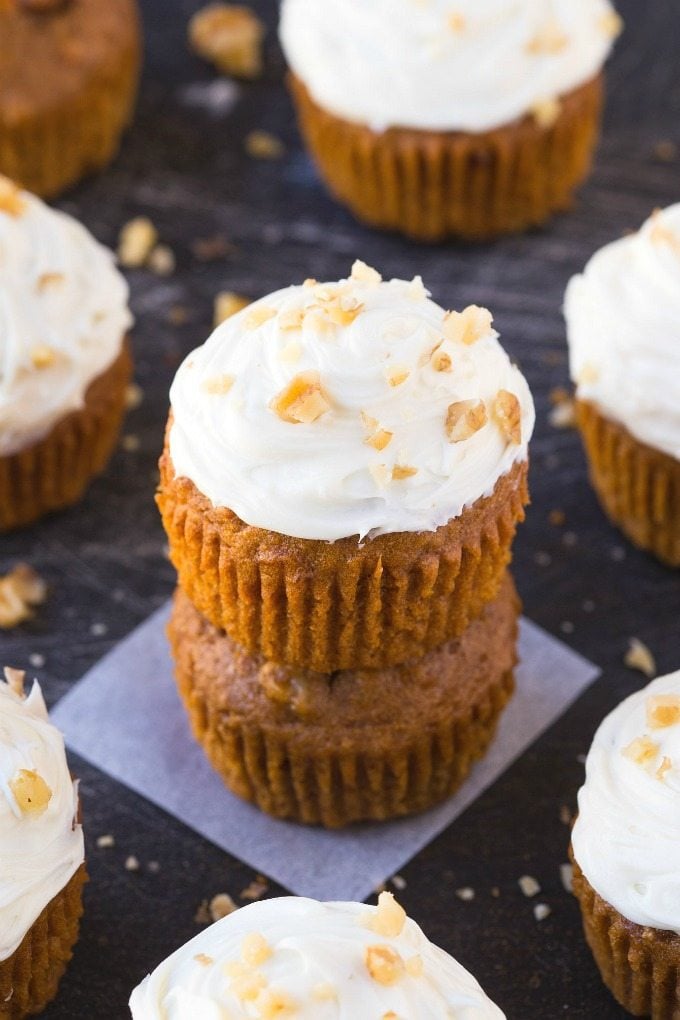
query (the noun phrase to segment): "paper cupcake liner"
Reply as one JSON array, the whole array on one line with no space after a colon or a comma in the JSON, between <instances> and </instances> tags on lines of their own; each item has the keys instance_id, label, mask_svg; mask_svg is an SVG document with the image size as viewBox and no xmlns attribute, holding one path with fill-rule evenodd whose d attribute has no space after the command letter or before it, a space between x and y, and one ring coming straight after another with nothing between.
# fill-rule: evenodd
<instances>
[{"instance_id":1,"label":"paper cupcake liner","mask_svg":"<svg viewBox=\"0 0 680 1020\"><path fill-rule=\"evenodd\" d=\"M586 940L592 952L604 982L624 1009L635 1016L650 1017L654 1020L676 1020L680 1015L680 937L675 933L638 925L626 919L594 890L574 859L571 851L574 874L573 889L580 903Z\"/></svg>"},{"instance_id":2,"label":"paper cupcake liner","mask_svg":"<svg viewBox=\"0 0 680 1020\"><path fill-rule=\"evenodd\" d=\"M87 877L84 863L75 873L67 884L45 908L31 927L15 952L0 964L0 1017L4 1020L17 1020L41 1012L56 995L59 982L72 955L73 948L78 938L79 923L82 912L82 889Z\"/></svg>"},{"instance_id":3,"label":"paper cupcake liner","mask_svg":"<svg viewBox=\"0 0 680 1020\"><path fill-rule=\"evenodd\" d=\"M419 240L436 241L452 234L471 239L483 239L541 224L553 213L568 208L574 191L588 174L599 130L603 92L602 74L562 97L559 115L551 126L540 126L531 114L493 131L480 133L420 131L395 127L379 134L368 127L343 120L317 105L303 83L292 74L289 78L303 136L331 193L361 220L375 227L398 230Z\"/></svg>"},{"instance_id":4,"label":"paper cupcake liner","mask_svg":"<svg viewBox=\"0 0 680 1020\"><path fill-rule=\"evenodd\" d=\"M78 501L92 478L104 469L115 446L125 408L125 391L131 376L132 364L127 342L117 360L88 387L83 408L69 414L59 422L43 440L14 454L0 458L0 533L31 523L48 512L68 506Z\"/></svg>"},{"instance_id":5,"label":"paper cupcake liner","mask_svg":"<svg viewBox=\"0 0 680 1020\"><path fill-rule=\"evenodd\" d=\"M412 664L375 671L342 671L329 675L307 673L276 665L249 655L201 617L185 594L178 590L168 631L175 660L178 686L195 736L215 769L234 792L272 816L334 828L361 820L385 820L424 810L453 793L492 740L500 714L512 693L519 600L508 576L498 597L461 637Z\"/></svg>"},{"instance_id":6,"label":"paper cupcake liner","mask_svg":"<svg viewBox=\"0 0 680 1020\"><path fill-rule=\"evenodd\" d=\"M511 556L511 543L528 499L526 462L518 464L497 482L493 495L476 503L436 532L382 535L359 544L357 537L330 542L293 538L247 525L227 508L215 508L186 477L176 478L167 446L161 461L161 484L157 500L169 541L170 557L178 572L180 585L205 617L252 653L274 661L323 672L356 668L379 668L413 659L460 634L496 594Z\"/></svg>"},{"instance_id":7,"label":"paper cupcake liner","mask_svg":"<svg viewBox=\"0 0 680 1020\"><path fill-rule=\"evenodd\" d=\"M591 403L577 400L578 421L589 462L591 482L607 515L634 544L652 553L668 566L680 566L680 461L637 440L621 425L607 418Z\"/></svg>"},{"instance_id":8,"label":"paper cupcake liner","mask_svg":"<svg viewBox=\"0 0 680 1020\"><path fill-rule=\"evenodd\" d=\"M122 133L131 118L138 84L141 55L141 43L136 0L125 0L120 20L120 45L100 67L84 68L82 80L61 103L43 101L39 109L6 110L0 120L0 172L15 181L27 190L42 197L53 197L85 176L106 166L116 154Z\"/></svg>"}]
</instances>

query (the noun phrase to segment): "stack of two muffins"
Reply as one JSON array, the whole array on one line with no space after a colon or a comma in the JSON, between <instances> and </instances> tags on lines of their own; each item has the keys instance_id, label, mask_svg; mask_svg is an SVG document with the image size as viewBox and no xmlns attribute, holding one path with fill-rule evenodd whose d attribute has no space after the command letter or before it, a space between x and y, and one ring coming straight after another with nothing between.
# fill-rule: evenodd
<instances>
[{"instance_id":1,"label":"stack of two muffins","mask_svg":"<svg viewBox=\"0 0 680 1020\"><path fill-rule=\"evenodd\" d=\"M179 579L169 631L179 686L196 737L230 788L272 815L335 828L362 819L385 819L424 809L452 793L486 748L513 687L518 600L507 570L513 536L527 499L527 446L535 418L528 385L498 343L489 312L472 306L461 313L447 312L430 300L421 280L383 282L377 271L357 262L349 279L327 285L311 280L263 299L224 323L180 368L171 392L172 405L158 499Z\"/></svg>"}]
</instances>

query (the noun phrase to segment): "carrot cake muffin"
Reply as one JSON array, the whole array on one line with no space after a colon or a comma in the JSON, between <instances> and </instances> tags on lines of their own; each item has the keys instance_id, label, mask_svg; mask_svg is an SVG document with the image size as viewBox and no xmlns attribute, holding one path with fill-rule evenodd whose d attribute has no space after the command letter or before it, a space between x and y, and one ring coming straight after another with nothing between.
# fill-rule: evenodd
<instances>
[{"instance_id":1,"label":"carrot cake muffin","mask_svg":"<svg viewBox=\"0 0 680 1020\"><path fill-rule=\"evenodd\" d=\"M158 500L180 584L202 615L253 654L317 671L381 667L410 660L459 634L497 594L510 558L512 540L527 497L528 444L535 420L529 385L499 344L489 311L475 306L449 313L431 300L420 279L383 281L378 273L358 261L348 279L335 283L308 282L270 295L225 321L180 367L171 390L171 408Z\"/></svg>"},{"instance_id":2,"label":"carrot cake muffin","mask_svg":"<svg viewBox=\"0 0 680 1020\"><path fill-rule=\"evenodd\" d=\"M135 0L5 0L0 5L0 171L40 196L53 196L86 175L105 166L115 155L123 129L131 116L140 65L140 27Z\"/></svg>"},{"instance_id":3,"label":"carrot cake muffin","mask_svg":"<svg viewBox=\"0 0 680 1020\"><path fill-rule=\"evenodd\" d=\"M252 656L207 622L178 588L169 629L179 688L195 735L215 768L233 791L272 815L335 828L360 820L383 820L426 809L454 792L493 738L498 719L513 691L519 600L508 574L498 596L466 630L460 638L430 652L417 661L380 670L339 671L332 674L320 674L277 665Z\"/></svg>"},{"instance_id":4,"label":"carrot cake muffin","mask_svg":"<svg viewBox=\"0 0 680 1020\"><path fill-rule=\"evenodd\" d=\"M572 834L575 891L581 905L585 934L604 981L624 1008L635 1016L651 1016L653 1020L675 1020L680 1014L680 671L658 679L625 700L604 720L597 732L586 762L586 779L578 798L579 813Z\"/></svg>"},{"instance_id":5,"label":"carrot cake muffin","mask_svg":"<svg viewBox=\"0 0 680 1020\"><path fill-rule=\"evenodd\" d=\"M505 1014L487 997L473 976L446 952L432 944L389 893L381 893L377 907L351 902L324 903L305 898L283 897L251 903L210 926L160 964L132 993L130 1005L133 1020L187 1020L228 1015L235 1020L251 1017L295 1017L301 1020L348 1020L352 1018L427 1018L431 1020L503 1020Z\"/></svg>"},{"instance_id":6,"label":"carrot cake muffin","mask_svg":"<svg viewBox=\"0 0 680 1020\"><path fill-rule=\"evenodd\" d=\"M362 220L379 227L399 230L420 239L435 240L450 234L479 239L536 225L569 205L574 189L587 175L599 128L603 86L602 68L622 24L609 0L432 0L325 0L283 0L280 32L303 135L330 190Z\"/></svg>"},{"instance_id":7,"label":"carrot cake muffin","mask_svg":"<svg viewBox=\"0 0 680 1020\"><path fill-rule=\"evenodd\" d=\"M0 532L29 523L46 512L77 502L91 478L105 467L118 435L131 368L126 336L132 321L128 307L128 286L114 265L112 256L74 219L48 207L4 178L0 180Z\"/></svg>"},{"instance_id":8,"label":"carrot cake muffin","mask_svg":"<svg viewBox=\"0 0 680 1020\"><path fill-rule=\"evenodd\" d=\"M28 696L23 695L23 672L5 669L6 682L0 681L0 1014L4 1020L17 1020L40 1011L52 1000L76 942L82 909L81 892L85 877L83 832L78 820L77 784L70 777L61 733L51 725L39 685L35 682Z\"/></svg>"},{"instance_id":9,"label":"carrot cake muffin","mask_svg":"<svg viewBox=\"0 0 680 1020\"><path fill-rule=\"evenodd\" d=\"M579 423L589 461L591 481L606 513L636 545L651 552L670 566L680 566L680 203L652 214L638 233L621 238L598 251L588 263L583 273L569 282L565 305L572 377L576 386Z\"/></svg>"}]
</instances>

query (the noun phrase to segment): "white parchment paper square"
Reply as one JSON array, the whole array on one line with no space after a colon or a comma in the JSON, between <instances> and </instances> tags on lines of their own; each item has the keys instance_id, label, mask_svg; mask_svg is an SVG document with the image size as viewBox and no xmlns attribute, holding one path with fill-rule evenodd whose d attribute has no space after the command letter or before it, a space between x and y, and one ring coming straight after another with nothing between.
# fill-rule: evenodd
<instances>
[{"instance_id":1,"label":"white parchment paper square","mask_svg":"<svg viewBox=\"0 0 680 1020\"><path fill-rule=\"evenodd\" d=\"M164 632L170 607L164 606L108 654L58 703L52 714L53 721L64 731L69 748L102 770L172 814L206 838L296 894L323 899L364 900L376 886L396 872L478 798L540 734L556 720L600 672L597 667L527 620L522 621L519 647L521 662L517 672L517 691L502 718L496 738L484 760L477 764L463 787L452 799L422 815L390 823L358 825L335 833L271 819L231 794L212 770L192 736L174 684L172 663Z\"/></svg>"}]
</instances>

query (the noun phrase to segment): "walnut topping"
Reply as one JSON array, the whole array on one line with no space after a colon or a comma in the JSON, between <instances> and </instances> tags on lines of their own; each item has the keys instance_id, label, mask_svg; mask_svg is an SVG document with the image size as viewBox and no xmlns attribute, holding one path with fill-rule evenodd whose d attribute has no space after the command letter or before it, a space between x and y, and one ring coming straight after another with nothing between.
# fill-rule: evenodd
<instances>
[{"instance_id":1,"label":"walnut topping","mask_svg":"<svg viewBox=\"0 0 680 1020\"><path fill-rule=\"evenodd\" d=\"M40 576L27 564L18 564L10 573L0 579L0 629L13 627L26 620L32 616L32 608L43 603L47 594L47 586Z\"/></svg>"},{"instance_id":2,"label":"walnut topping","mask_svg":"<svg viewBox=\"0 0 680 1020\"><path fill-rule=\"evenodd\" d=\"M213 922L220 920L237 910L238 908L230 895L226 893L219 893L212 897L208 905L209 915Z\"/></svg>"},{"instance_id":3,"label":"walnut topping","mask_svg":"<svg viewBox=\"0 0 680 1020\"><path fill-rule=\"evenodd\" d=\"M663 756L662 760L655 773L655 777L662 783L667 772L671 770L672 766L672 760L667 756Z\"/></svg>"},{"instance_id":4,"label":"walnut topping","mask_svg":"<svg viewBox=\"0 0 680 1020\"><path fill-rule=\"evenodd\" d=\"M599 20L599 26L602 32L610 38L615 39L620 35L624 28L624 24L623 20L617 12L613 10L602 15Z\"/></svg>"},{"instance_id":5,"label":"walnut topping","mask_svg":"<svg viewBox=\"0 0 680 1020\"><path fill-rule=\"evenodd\" d=\"M54 272L44 272L38 277L37 286L38 291L42 291L52 286L60 284L65 278L62 273Z\"/></svg>"},{"instance_id":6,"label":"walnut topping","mask_svg":"<svg viewBox=\"0 0 680 1020\"><path fill-rule=\"evenodd\" d=\"M4 667L4 673L5 679L8 686L13 693L20 697L24 697L24 693L25 672L11 667Z\"/></svg>"},{"instance_id":7,"label":"walnut topping","mask_svg":"<svg viewBox=\"0 0 680 1020\"><path fill-rule=\"evenodd\" d=\"M531 112L537 125L542 128L548 129L554 125L558 119L561 112L561 103L558 97L547 97L536 102L531 109Z\"/></svg>"},{"instance_id":8,"label":"walnut topping","mask_svg":"<svg viewBox=\"0 0 680 1020\"><path fill-rule=\"evenodd\" d=\"M680 696L672 694L662 694L648 697L646 702L647 724L651 729L667 728L680 722Z\"/></svg>"},{"instance_id":9,"label":"walnut topping","mask_svg":"<svg viewBox=\"0 0 680 1020\"><path fill-rule=\"evenodd\" d=\"M354 281L371 285L376 285L383 281L380 273L376 270L360 260L356 260L353 265L350 278Z\"/></svg>"},{"instance_id":10,"label":"walnut topping","mask_svg":"<svg viewBox=\"0 0 680 1020\"><path fill-rule=\"evenodd\" d=\"M403 908L397 902L393 894L389 892L381 892L379 896L377 910L371 914L367 926L374 932L387 938L397 937L402 932L406 919L406 914Z\"/></svg>"},{"instance_id":11,"label":"walnut topping","mask_svg":"<svg viewBox=\"0 0 680 1020\"><path fill-rule=\"evenodd\" d=\"M203 966L210 966L214 963L214 959L208 955L203 953L199 953L194 955L194 959Z\"/></svg>"},{"instance_id":12,"label":"walnut topping","mask_svg":"<svg viewBox=\"0 0 680 1020\"><path fill-rule=\"evenodd\" d=\"M14 796L17 805L23 814L35 817L42 815L47 808L52 795L52 791L40 774L34 770L20 769L9 782L9 786Z\"/></svg>"},{"instance_id":13,"label":"walnut topping","mask_svg":"<svg viewBox=\"0 0 680 1020\"><path fill-rule=\"evenodd\" d=\"M22 215L26 208L26 204L17 185L7 177L0 175L0 212L4 212L13 217L18 217Z\"/></svg>"},{"instance_id":14,"label":"walnut topping","mask_svg":"<svg viewBox=\"0 0 680 1020\"><path fill-rule=\"evenodd\" d=\"M488 418L484 401L471 399L455 402L449 405L445 425L446 434L450 443L458 443L468 439L486 425Z\"/></svg>"},{"instance_id":15,"label":"walnut topping","mask_svg":"<svg viewBox=\"0 0 680 1020\"><path fill-rule=\"evenodd\" d=\"M647 768L655 761L660 749L658 744L653 741L646 735L639 738L635 738L622 752L623 756L640 766Z\"/></svg>"},{"instance_id":16,"label":"walnut topping","mask_svg":"<svg viewBox=\"0 0 680 1020\"><path fill-rule=\"evenodd\" d=\"M173 273L176 267L176 259L173 250L166 244L157 244L150 253L146 262L147 266L155 275L162 276L168 276Z\"/></svg>"},{"instance_id":17,"label":"walnut topping","mask_svg":"<svg viewBox=\"0 0 680 1020\"><path fill-rule=\"evenodd\" d=\"M251 303L250 299L230 291L224 291L217 294L214 304L214 325L217 326L232 316L246 307Z\"/></svg>"},{"instance_id":18,"label":"walnut topping","mask_svg":"<svg viewBox=\"0 0 680 1020\"><path fill-rule=\"evenodd\" d=\"M397 951L388 945L375 945L367 947L365 954L365 963L371 977L378 983L385 986L389 986L398 982L403 976L405 972L405 967L403 959Z\"/></svg>"},{"instance_id":19,"label":"walnut topping","mask_svg":"<svg viewBox=\"0 0 680 1020\"><path fill-rule=\"evenodd\" d=\"M263 992L257 1001L257 1006L259 1010L259 1017L263 1020L278 1020L278 1018L291 1017L295 1016L298 1012L296 1004L288 995L280 991L271 989Z\"/></svg>"},{"instance_id":20,"label":"walnut topping","mask_svg":"<svg viewBox=\"0 0 680 1020\"><path fill-rule=\"evenodd\" d=\"M291 423L312 423L330 410L331 404L324 392L321 383L319 374L314 371L300 373L293 378L286 388L273 399L269 406L282 420Z\"/></svg>"},{"instance_id":21,"label":"walnut topping","mask_svg":"<svg viewBox=\"0 0 680 1020\"><path fill-rule=\"evenodd\" d=\"M502 431L508 440L515 444L520 444L522 439L521 426L521 408L520 403L516 395L506 390L500 390L495 399L493 407L493 413Z\"/></svg>"},{"instance_id":22,"label":"walnut topping","mask_svg":"<svg viewBox=\"0 0 680 1020\"><path fill-rule=\"evenodd\" d=\"M418 473L418 469L412 466L400 465L395 465L392 470L392 479L396 481L406 479L414 476Z\"/></svg>"},{"instance_id":23,"label":"walnut topping","mask_svg":"<svg viewBox=\"0 0 680 1020\"><path fill-rule=\"evenodd\" d=\"M364 305L355 298L347 295L339 295L336 300L329 301L326 305L325 310L328 317L333 324L345 326L350 325L364 309Z\"/></svg>"},{"instance_id":24,"label":"walnut topping","mask_svg":"<svg viewBox=\"0 0 680 1020\"><path fill-rule=\"evenodd\" d=\"M378 451L381 451L387 447L393 438L393 433L384 429L379 429L363 441L367 444L371 446Z\"/></svg>"},{"instance_id":25,"label":"walnut topping","mask_svg":"<svg viewBox=\"0 0 680 1020\"><path fill-rule=\"evenodd\" d=\"M624 663L628 668L638 670L650 679L654 677L657 671L654 657L650 649L641 641L637 637L629 638L629 647L624 657Z\"/></svg>"},{"instance_id":26,"label":"walnut topping","mask_svg":"<svg viewBox=\"0 0 680 1020\"><path fill-rule=\"evenodd\" d=\"M445 313L443 331L446 338L465 345L472 345L491 332L493 317L487 309L474 305L470 305L461 312L451 311Z\"/></svg>"},{"instance_id":27,"label":"walnut topping","mask_svg":"<svg viewBox=\"0 0 680 1020\"><path fill-rule=\"evenodd\" d=\"M241 946L241 956L244 962L255 967L259 966L267 960L272 955L272 951L266 939L259 932L252 932L245 937Z\"/></svg>"},{"instance_id":28,"label":"walnut topping","mask_svg":"<svg viewBox=\"0 0 680 1020\"><path fill-rule=\"evenodd\" d=\"M223 374L206 379L201 386L205 392L211 395L226 395L231 389L235 381L233 377L227 374Z\"/></svg>"},{"instance_id":29,"label":"walnut topping","mask_svg":"<svg viewBox=\"0 0 680 1020\"><path fill-rule=\"evenodd\" d=\"M276 309L262 304L258 304L252 308L245 319L245 325L246 329L256 329L267 322L276 317L277 313Z\"/></svg>"},{"instance_id":30,"label":"walnut topping","mask_svg":"<svg viewBox=\"0 0 680 1020\"><path fill-rule=\"evenodd\" d=\"M466 27L466 18L461 12L451 12L448 16L447 21L448 27L455 33L460 33L464 31Z\"/></svg>"},{"instance_id":31,"label":"walnut topping","mask_svg":"<svg viewBox=\"0 0 680 1020\"><path fill-rule=\"evenodd\" d=\"M563 32L559 24L553 18L545 23L532 39L527 44L526 48L527 52L533 55L554 54L560 52L565 49L568 44L569 40L568 36Z\"/></svg>"},{"instance_id":32,"label":"walnut topping","mask_svg":"<svg viewBox=\"0 0 680 1020\"><path fill-rule=\"evenodd\" d=\"M192 49L202 58L212 63L224 74L250 79L258 78L262 72L262 42L266 27L248 6L222 3L213 3L196 12L189 24L189 39Z\"/></svg>"},{"instance_id":33,"label":"walnut topping","mask_svg":"<svg viewBox=\"0 0 680 1020\"><path fill-rule=\"evenodd\" d=\"M126 268L140 268L145 265L157 243L158 235L156 228L148 217L141 216L133 219L126 223L120 231L118 249L118 258L121 265Z\"/></svg>"},{"instance_id":34,"label":"walnut topping","mask_svg":"<svg viewBox=\"0 0 680 1020\"><path fill-rule=\"evenodd\" d=\"M388 368L386 374L387 380L390 386L395 388L404 383L408 378L410 374L409 370L403 366L393 366Z\"/></svg>"},{"instance_id":35,"label":"walnut topping","mask_svg":"<svg viewBox=\"0 0 680 1020\"><path fill-rule=\"evenodd\" d=\"M304 310L301 306L280 312L278 318L278 322L280 329L285 331L302 329L304 317Z\"/></svg>"},{"instance_id":36,"label":"walnut topping","mask_svg":"<svg viewBox=\"0 0 680 1020\"><path fill-rule=\"evenodd\" d=\"M431 354L430 363L434 371L441 372L450 372L452 369L452 361L450 355L438 348Z\"/></svg>"},{"instance_id":37,"label":"walnut topping","mask_svg":"<svg viewBox=\"0 0 680 1020\"><path fill-rule=\"evenodd\" d=\"M240 893L240 898L251 901L259 900L268 890L268 884L262 875L259 875L248 884Z\"/></svg>"},{"instance_id":38,"label":"walnut topping","mask_svg":"<svg viewBox=\"0 0 680 1020\"><path fill-rule=\"evenodd\" d=\"M54 349L45 344L38 344L32 348L30 354L31 360L35 368L40 369L50 367L56 361L56 354Z\"/></svg>"}]
</instances>

